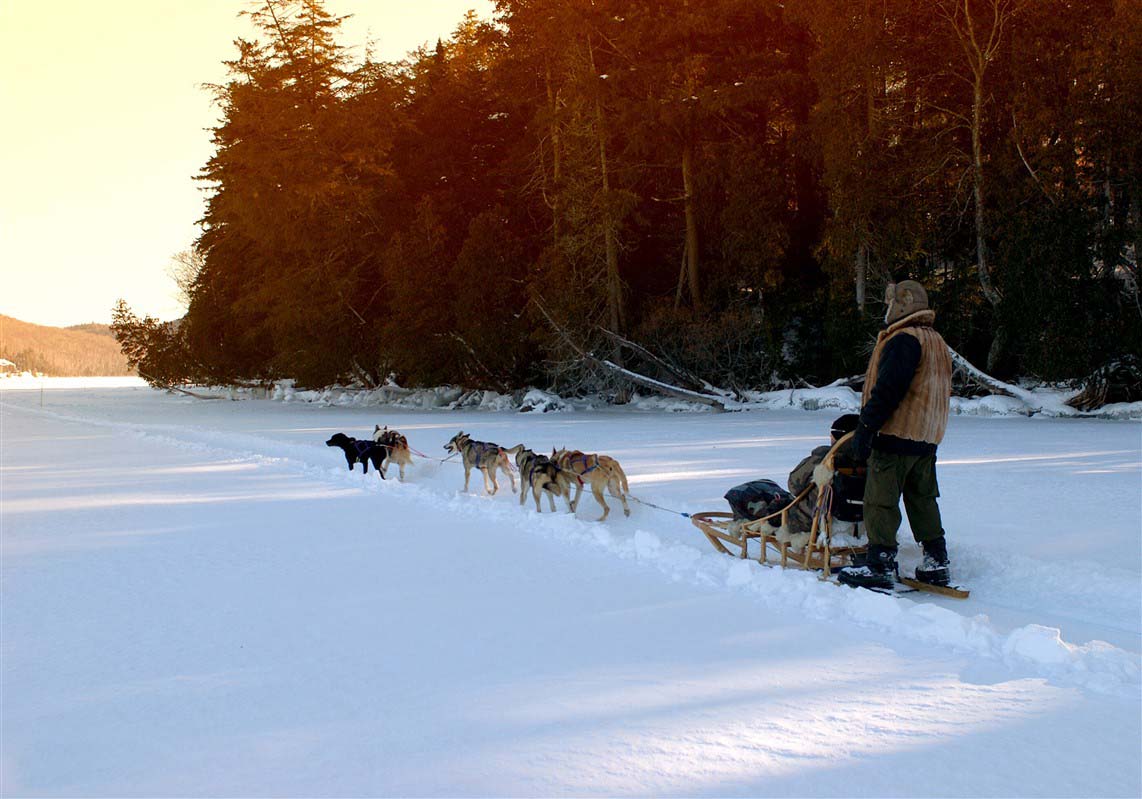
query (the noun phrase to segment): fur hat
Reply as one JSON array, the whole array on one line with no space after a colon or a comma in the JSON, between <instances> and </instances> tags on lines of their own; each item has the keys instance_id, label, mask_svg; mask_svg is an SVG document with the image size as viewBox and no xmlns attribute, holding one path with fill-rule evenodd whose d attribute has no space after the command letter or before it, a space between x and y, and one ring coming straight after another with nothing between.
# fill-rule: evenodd
<instances>
[{"instance_id":1,"label":"fur hat","mask_svg":"<svg viewBox=\"0 0 1142 799\"><path fill-rule=\"evenodd\" d=\"M859 415L854 413L849 413L841 416L834 420L831 426L831 437L835 440L848 433L856 430L859 422Z\"/></svg>"},{"instance_id":2,"label":"fur hat","mask_svg":"<svg viewBox=\"0 0 1142 799\"><path fill-rule=\"evenodd\" d=\"M912 280L906 280L896 284L891 283L887 285L885 293L885 300L887 307L885 318L885 324L891 324L915 312L928 309L928 300L926 292L921 284Z\"/></svg>"}]
</instances>

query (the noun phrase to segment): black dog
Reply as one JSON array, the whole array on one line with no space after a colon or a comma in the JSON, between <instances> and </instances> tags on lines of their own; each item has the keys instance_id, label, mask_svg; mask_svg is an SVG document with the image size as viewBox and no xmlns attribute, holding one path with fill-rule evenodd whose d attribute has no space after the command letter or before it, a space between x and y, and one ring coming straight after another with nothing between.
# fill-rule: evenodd
<instances>
[{"instance_id":1,"label":"black dog","mask_svg":"<svg viewBox=\"0 0 1142 799\"><path fill-rule=\"evenodd\" d=\"M326 442L326 446L342 448L350 471L352 471L355 463L361 463L365 474L367 474L370 461L381 479L385 479L382 465L389 456L389 446L368 440L359 440L341 433L336 433Z\"/></svg>"}]
</instances>

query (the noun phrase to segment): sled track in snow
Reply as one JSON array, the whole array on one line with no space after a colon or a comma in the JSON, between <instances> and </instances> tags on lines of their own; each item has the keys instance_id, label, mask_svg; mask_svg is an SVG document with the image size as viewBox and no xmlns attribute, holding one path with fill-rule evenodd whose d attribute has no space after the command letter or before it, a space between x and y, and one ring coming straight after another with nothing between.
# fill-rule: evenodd
<instances>
[{"instance_id":1,"label":"sled track in snow","mask_svg":"<svg viewBox=\"0 0 1142 799\"><path fill-rule=\"evenodd\" d=\"M656 569L669 578L748 597L760 605L784 613L800 613L814 619L868 627L927 644L1003 662L1015 676L1034 675L1106 693L1137 693L1142 685L1138 654L1096 640L1080 646L1063 641L1057 629L1032 622L1039 609L1021 601L1018 592L1003 590L1021 580L1047 586L1058 606L1070 609L1069 618L1111 628L1096 613L1108 603L1120 605L1127 618L1136 601L1137 577L1125 571L1111 574L1093 564L1058 566L1026 557L1004 557L1002 569L987 568L993 561L980 555L965 558L958 577L973 588L973 599L959 607L972 614L982 603L1021 614L1022 625L1003 633L985 615L964 616L937 598L913 600L848 589L819 581L814 574L766 567L713 552L698 542L680 543L638 526L633 533L559 514L540 514L476 493L466 495L414 482L417 471L434 476L442 464L417 461L410 482L398 483L393 470L387 482L346 470L340 456L332 460L324 444L293 444L248 434L195 429L176 425L148 425L89 418L5 404L5 409L115 430L161 444L286 470L318 481L359 488L392 502L444 507L457 518L490 521L518 533L543 536L591 548ZM1075 568L1090 569L1092 580L1076 582L1091 589L1075 593ZM1137 630L1113 628L1135 637ZM1041 600L1042 590L1029 596Z\"/></svg>"}]
</instances>

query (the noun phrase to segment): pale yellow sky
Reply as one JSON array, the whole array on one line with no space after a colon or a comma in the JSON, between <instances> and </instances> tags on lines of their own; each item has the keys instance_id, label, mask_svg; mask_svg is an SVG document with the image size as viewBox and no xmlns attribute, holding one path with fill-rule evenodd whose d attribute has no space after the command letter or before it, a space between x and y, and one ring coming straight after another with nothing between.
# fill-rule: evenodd
<instances>
[{"instance_id":1,"label":"pale yellow sky","mask_svg":"<svg viewBox=\"0 0 1142 799\"><path fill-rule=\"evenodd\" d=\"M247 21L237 16L252 0L0 0L0 313L31 322L58 326L110 320L110 308L122 296L136 311L171 320L183 314L166 269L172 255L191 246L204 205L202 190L192 179L211 154L209 131L218 116L202 83L221 82L226 74L221 61L233 57L233 38L253 35ZM341 44L357 46L374 39L377 58L394 61L421 44L452 32L468 8L490 18L491 0L326 0L330 13L355 15L344 24Z\"/></svg>"}]
</instances>

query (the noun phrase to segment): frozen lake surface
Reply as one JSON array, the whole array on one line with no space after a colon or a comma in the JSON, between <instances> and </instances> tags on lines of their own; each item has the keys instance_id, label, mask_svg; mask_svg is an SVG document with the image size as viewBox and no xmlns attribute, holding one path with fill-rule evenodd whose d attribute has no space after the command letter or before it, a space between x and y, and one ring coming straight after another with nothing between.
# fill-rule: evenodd
<instances>
[{"instance_id":1,"label":"frozen lake surface","mask_svg":"<svg viewBox=\"0 0 1142 799\"><path fill-rule=\"evenodd\" d=\"M626 519L616 501L604 524L589 493L576 515L537 513L506 490L487 498L476 474L466 495L460 466L417 458L406 483L347 472L341 452L323 445L333 431L367 438L376 423L399 428L414 448L435 458L458 429L503 445L568 446L619 458L638 498L681 512L722 509L724 490L749 478L784 478L811 448L825 442L834 412L665 413L630 409L550 414L325 407L266 401L200 401L133 386L51 389L2 391L2 744L0 786L5 796L905 795L1139 796L1142 741L1142 423L1099 420L953 417L940 456L941 503L956 579L972 588L970 600L889 598L719 555L686 518L638 504ZM914 567L919 550L902 529L902 567Z\"/></svg>"}]
</instances>

